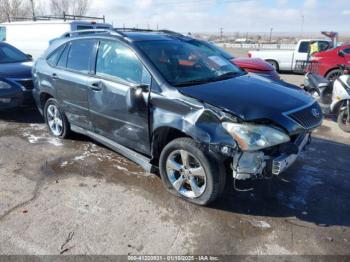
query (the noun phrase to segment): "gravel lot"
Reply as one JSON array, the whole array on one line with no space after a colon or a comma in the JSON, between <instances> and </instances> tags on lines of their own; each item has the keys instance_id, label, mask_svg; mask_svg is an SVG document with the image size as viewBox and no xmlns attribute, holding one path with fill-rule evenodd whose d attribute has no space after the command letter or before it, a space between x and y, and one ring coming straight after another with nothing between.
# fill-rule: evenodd
<instances>
[{"instance_id":1,"label":"gravel lot","mask_svg":"<svg viewBox=\"0 0 350 262\"><path fill-rule=\"evenodd\" d=\"M37 255L68 254L211 254L337 254L350 255L350 172L349 168L350 134L343 133L332 120L325 120L324 125L315 132L315 138L301 158L287 173L272 182L273 196L267 196L265 190L266 182L259 181L249 184L256 189L250 192L235 192L229 184L223 198L210 207L205 208L192 205L175 198L166 193L158 177L144 172L141 168L126 159L85 137L77 135L70 140L63 141L50 137L40 115L34 108L0 112L0 254L33 254ZM299 85L304 77L296 75L282 75L283 79Z\"/></svg>"}]
</instances>

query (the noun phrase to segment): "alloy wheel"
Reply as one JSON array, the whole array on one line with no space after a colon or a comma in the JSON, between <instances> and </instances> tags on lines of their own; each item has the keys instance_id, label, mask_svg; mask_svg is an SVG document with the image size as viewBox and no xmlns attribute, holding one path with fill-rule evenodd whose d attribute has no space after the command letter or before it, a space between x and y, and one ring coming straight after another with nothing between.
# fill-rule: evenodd
<instances>
[{"instance_id":1,"label":"alloy wheel","mask_svg":"<svg viewBox=\"0 0 350 262\"><path fill-rule=\"evenodd\" d=\"M63 132L63 120L60 112L56 105L52 105L52 104L48 106L47 111L47 122L50 129L52 133L56 136L61 136Z\"/></svg>"},{"instance_id":2,"label":"alloy wheel","mask_svg":"<svg viewBox=\"0 0 350 262\"><path fill-rule=\"evenodd\" d=\"M178 150L171 153L168 158L166 164L166 170L169 181L177 192L184 196L188 198L194 199L200 197L205 191L207 184L207 180L205 171L198 159L186 150Z\"/></svg>"}]
</instances>

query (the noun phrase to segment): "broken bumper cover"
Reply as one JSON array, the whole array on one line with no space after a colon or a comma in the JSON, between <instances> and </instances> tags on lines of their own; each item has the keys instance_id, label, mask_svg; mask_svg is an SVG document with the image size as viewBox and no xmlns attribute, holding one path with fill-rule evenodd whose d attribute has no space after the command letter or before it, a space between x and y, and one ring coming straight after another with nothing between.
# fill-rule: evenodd
<instances>
[{"instance_id":1,"label":"broken bumper cover","mask_svg":"<svg viewBox=\"0 0 350 262\"><path fill-rule=\"evenodd\" d=\"M279 175L285 171L295 163L300 154L304 149L306 145L310 142L311 136L312 135L308 134L304 136L299 136L295 143L298 147L299 151L298 150L298 154L292 154L290 155L284 154L278 157L272 161L272 174L275 175Z\"/></svg>"},{"instance_id":2,"label":"broken bumper cover","mask_svg":"<svg viewBox=\"0 0 350 262\"><path fill-rule=\"evenodd\" d=\"M275 175L277 176L284 172L295 163L298 158L300 154L308 143L309 143L311 138L311 134L307 133L308 134L301 135L294 141L293 146L295 149L295 153L290 154L281 152L276 156L270 156L266 154L262 151L252 152L244 152L237 154L234 158L232 167L233 171L233 175L234 179L241 180L246 180L254 178L263 178L264 176Z\"/></svg>"}]
</instances>

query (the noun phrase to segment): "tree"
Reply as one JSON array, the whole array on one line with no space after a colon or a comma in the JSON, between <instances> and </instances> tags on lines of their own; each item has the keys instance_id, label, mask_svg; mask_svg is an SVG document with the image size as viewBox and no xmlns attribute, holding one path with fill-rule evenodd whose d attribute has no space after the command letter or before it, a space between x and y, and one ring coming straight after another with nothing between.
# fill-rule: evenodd
<instances>
[{"instance_id":1,"label":"tree","mask_svg":"<svg viewBox=\"0 0 350 262\"><path fill-rule=\"evenodd\" d=\"M62 15L64 12L68 14L77 15L85 15L88 10L90 2L90 0L73 0L75 1L69 0L50 0L50 9L52 14L55 15Z\"/></svg>"},{"instance_id":2,"label":"tree","mask_svg":"<svg viewBox=\"0 0 350 262\"><path fill-rule=\"evenodd\" d=\"M31 15L31 11L30 2L26 0L0 0L0 11L1 9L0 16L0 22L8 21L11 17L30 17Z\"/></svg>"}]
</instances>

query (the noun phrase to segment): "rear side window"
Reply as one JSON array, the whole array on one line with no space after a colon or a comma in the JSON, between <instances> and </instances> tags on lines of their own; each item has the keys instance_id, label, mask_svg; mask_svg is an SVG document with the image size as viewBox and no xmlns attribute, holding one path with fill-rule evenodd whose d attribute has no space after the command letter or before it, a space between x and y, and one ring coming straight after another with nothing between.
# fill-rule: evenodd
<instances>
[{"instance_id":1,"label":"rear side window","mask_svg":"<svg viewBox=\"0 0 350 262\"><path fill-rule=\"evenodd\" d=\"M68 55L70 48L70 44L67 44L66 47L61 55L57 64L57 68L58 67L66 68L67 64Z\"/></svg>"},{"instance_id":2,"label":"rear side window","mask_svg":"<svg viewBox=\"0 0 350 262\"><path fill-rule=\"evenodd\" d=\"M96 75L104 77L110 77L118 79L125 81L129 83L138 84L143 83L144 81L148 82L149 74L132 50L120 43L116 42L105 41L101 41L98 53L96 67Z\"/></svg>"},{"instance_id":3,"label":"rear side window","mask_svg":"<svg viewBox=\"0 0 350 262\"><path fill-rule=\"evenodd\" d=\"M78 71L84 73L88 73L90 70L90 66L93 58L92 54L95 46L95 41L93 40L77 40L79 41L75 41L71 42L70 51L69 49L67 64L67 68L73 70Z\"/></svg>"},{"instance_id":4,"label":"rear side window","mask_svg":"<svg viewBox=\"0 0 350 262\"><path fill-rule=\"evenodd\" d=\"M302 53L308 53L309 51L310 42L302 42L300 43L299 52Z\"/></svg>"},{"instance_id":5,"label":"rear side window","mask_svg":"<svg viewBox=\"0 0 350 262\"><path fill-rule=\"evenodd\" d=\"M58 48L51 54L47 60L48 64L50 64L52 66L56 66L62 54L66 47L66 45L63 45Z\"/></svg>"}]
</instances>

